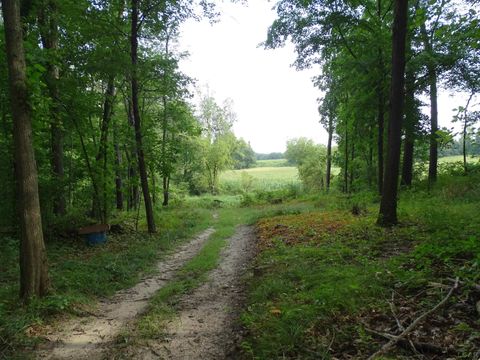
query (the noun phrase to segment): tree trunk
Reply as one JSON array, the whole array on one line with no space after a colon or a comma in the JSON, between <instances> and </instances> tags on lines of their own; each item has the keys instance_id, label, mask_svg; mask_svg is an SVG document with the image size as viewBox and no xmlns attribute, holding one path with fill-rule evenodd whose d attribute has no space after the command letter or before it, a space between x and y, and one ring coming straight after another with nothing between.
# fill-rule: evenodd
<instances>
[{"instance_id":1,"label":"tree trunk","mask_svg":"<svg viewBox=\"0 0 480 360\"><path fill-rule=\"evenodd\" d=\"M61 114L60 94L58 86L59 76L59 69L56 63L59 60L55 58L58 48L58 27L56 19L58 15L57 6L55 0L48 0L44 2L42 11L40 13L39 20L41 31L41 39L43 47L49 53L47 66L46 81L47 86L51 100L50 114L51 116L51 165L56 184L55 185L57 190L54 194L53 205L54 214L59 215L66 215L66 204L64 186L64 149L63 151L64 135Z\"/></svg>"},{"instance_id":2,"label":"tree trunk","mask_svg":"<svg viewBox=\"0 0 480 360\"><path fill-rule=\"evenodd\" d=\"M122 156L119 144L118 143L118 136L115 124L114 122L113 134L114 140L113 138L114 143L115 163L115 180L116 206L117 210L123 210L124 208L123 188L122 173L121 169L122 165Z\"/></svg>"},{"instance_id":3,"label":"tree trunk","mask_svg":"<svg viewBox=\"0 0 480 360\"><path fill-rule=\"evenodd\" d=\"M436 72L435 67L431 65L428 69L428 78L430 89L431 114L430 117L431 124L430 137L429 165L428 179L430 184L434 183L437 179L438 163L438 137L437 133L438 129L438 115L437 92L437 76Z\"/></svg>"},{"instance_id":4,"label":"tree trunk","mask_svg":"<svg viewBox=\"0 0 480 360\"><path fill-rule=\"evenodd\" d=\"M378 133L377 138L378 166L377 164L378 170L378 190L380 195L382 194L383 188L384 164L384 125L385 121L384 117L385 113L384 108L384 102L383 91L381 88L378 93L378 112L377 119Z\"/></svg>"},{"instance_id":5,"label":"tree trunk","mask_svg":"<svg viewBox=\"0 0 480 360\"><path fill-rule=\"evenodd\" d=\"M138 30L139 26L138 21L138 17L139 13L138 8L138 0L132 0L131 3L132 10L131 29L131 54L132 72L131 79L132 103L134 122L136 144L137 150L138 164L142 190L144 199L147 223L149 233L156 233L156 228L154 218L152 203L149 191L149 187L146 168L142 141L142 137L138 97L138 80L137 76L138 48Z\"/></svg>"},{"instance_id":6,"label":"tree trunk","mask_svg":"<svg viewBox=\"0 0 480 360\"><path fill-rule=\"evenodd\" d=\"M377 223L382 226L389 226L397 224L397 198L399 167L401 147L401 137L404 97L405 54L407 25L408 0L395 0L392 42L392 69L391 100L390 98L391 108L389 122L388 141L387 160L385 170L383 188L379 215Z\"/></svg>"},{"instance_id":7,"label":"tree trunk","mask_svg":"<svg viewBox=\"0 0 480 360\"><path fill-rule=\"evenodd\" d=\"M405 116L405 133L403 157L401 184L408 187L412 185L413 171L415 129L418 119L416 114L415 97L415 79L413 71L407 71L406 80Z\"/></svg>"},{"instance_id":8,"label":"tree trunk","mask_svg":"<svg viewBox=\"0 0 480 360\"><path fill-rule=\"evenodd\" d=\"M348 165L349 161L348 156L348 124L346 124L345 133L345 151L344 156L345 156L344 160L345 160L344 179L344 192L347 193L348 193Z\"/></svg>"},{"instance_id":9,"label":"tree trunk","mask_svg":"<svg viewBox=\"0 0 480 360\"><path fill-rule=\"evenodd\" d=\"M436 183L438 166L438 138L437 134L438 128L438 115L437 92L437 74L435 65L431 59L427 59L427 75L430 93L430 137L429 160L428 180L430 184ZM425 49L430 58L434 55L432 45L426 29L425 23L420 25L420 29Z\"/></svg>"},{"instance_id":10,"label":"tree trunk","mask_svg":"<svg viewBox=\"0 0 480 360\"><path fill-rule=\"evenodd\" d=\"M79 137L83 155L84 157L87 168L91 181L93 189L92 209L92 213L95 218L101 221L101 215L98 210L100 209L95 205L100 203L100 191L96 176L95 177L95 172L90 161L89 155L86 147L82 132L80 130L76 119L72 116L72 121L77 132Z\"/></svg>"},{"instance_id":11,"label":"tree trunk","mask_svg":"<svg viewBox=\"0 0 480 360\"><path fill-rule=\"evenodd\" d=\"M467 158L467 145L466 147L467 139L467 135L468 127L469 123L467 113L469 106L470 103L472 99L476 92L472 92L466 104L464 111L463 135L463 160L464 172L466 175L468 171Z\"/></svg>"},{"instance_id":12,"label":"tree trunk","mask_svg":"<svg viewBox=\"0 0 480 360\"><path fill-rule=\"evenodd\" d=\"M353 141L351 141L352 145L351 146L351 161L350 170L349 187L349 191L352 191L353 187L353 182L355 174L354 173L354 169L355 153L355 142Z\"/></svg>"},{"instance_id":13,"label":"tree trunk","mask_svg":"<svg viewBox=\"0 0 480 360\"><path fill-rule=\"evenodd\" d=\"M326 188L327 192L328 192L330 188L331 172L332 156L331 157L332 152L332 148L333 128L333 120L332 116L329 116L328 132L327 153L327 157L326 178Z\"/></svg>"},{"instance_id":14,"label":"tree trunk","mask_svg":"<svg viewBox=\"0 0 480 360\"><path fill-rule=\"evenodd\" d=\"M23 44L22 27L20 15L20 0L2 0L2 4L6 41L6 50L8 65L12 112L14 125L13 133L14 141L15 166L18 196L18 212L20 216L21 237L20 254L20 297L26 302L32 297L45 295L48 291L50 285L48 276L46 252L43 237L38 188L38 178L32 138L31 113L28 97L25 56Z\"/></svg>"},{"instance_id":15,"label":"tree trunk","mask_svg":"<svg viewBox=\"0 0 480 360\"><path fill-rule=\"evenodd\" d=\"M384 163L384 140L385 108L384 85L385 81L384 77L385 71L385 66L383 53L381 45L377 49L378 55L378 63L380 75L377 92L378 107L377 120L378 131L377 140L377 149L378 155L377 159L378 181L378 191L381 196L383 189ZM382 0L377 0L377 14L379 23L383 22L382 15Z\"/></svg>"},{"instance_id":16,"label":"tree trunk","mask_svg":"<svg viewBox=\"0 0 480 360\"><path fill-rule=\"evenodd\" d=\"M169 202L169 182L170 182L168 177L164 176L163 179L163 201L162 205L164 206L168 206Z\"/></svg>"},{"instance_id":17,"label":"tree trunk","mask_svg":"<svg viewBox=\"0 0 480 360\"><path fill-rule=\"evenodd\" d=\"M102 162L101 171L101 184L102 188L101 193L101 204L97 204L101 207L101 221L106 224L108 220L107 181L107 159L108 137L108 132L113 112L113 105L116 91L115 86L115 81L114 76L110 76L107 83L107 88L105 94L101 127L99 144L99 148L96 157L97 169L100 169L99 163Z\"/></svg>"}]
</instances>

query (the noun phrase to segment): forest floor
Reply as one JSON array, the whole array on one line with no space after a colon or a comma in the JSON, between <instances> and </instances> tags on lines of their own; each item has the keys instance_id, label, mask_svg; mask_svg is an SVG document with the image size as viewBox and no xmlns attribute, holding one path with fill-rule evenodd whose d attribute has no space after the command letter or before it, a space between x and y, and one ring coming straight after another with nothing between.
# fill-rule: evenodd
<instances>
[{"instance_id":1,"label":"forest floor","mask_svg":"<svg viewBox=\"0 0 480 360\"><path fill-rule=\"evenodd\" d=\"M143 279L132 288L120 291L111 298L101 302L96 310L86 317L78 318L61 323L42 336L47 341L42 344L35 357L39 359L150 359L217 359L232 358L238 342L239 326L238 318L244 293L241 278L252 255L254 237L252 227L242 226L226 241L226 248L221 252L218 267L211 271L203 284L190 294L182 297L176 307L176 316L167 323L161 335L147 341L131 341L125 347L120 340L127 332L131 335L136 333L142 316L149 311L150 303L154 294L174 279L179 270L195 257L206 244L215 229L209 228L179 248L175 252L157 264L156 273Z\"/></svg>"}]
</instances>

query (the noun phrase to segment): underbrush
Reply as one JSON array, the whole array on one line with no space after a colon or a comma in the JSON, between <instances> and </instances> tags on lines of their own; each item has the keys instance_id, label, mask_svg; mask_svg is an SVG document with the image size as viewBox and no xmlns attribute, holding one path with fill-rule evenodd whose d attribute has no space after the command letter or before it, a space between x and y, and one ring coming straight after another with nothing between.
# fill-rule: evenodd
<instances>
[{"instance_id":1,"label":"underbrush","mask_svg":"<svg viewBox=\"0 0 480 360\"><path fill-rule=\"evenodd\" d=\"M458 276L461 285L444 307L418 326L415 331L395 348L391 354L395 359L409 359L416 357L430 359L474 359L480 348L480 323L476 305L480 298L480 238L480 220L478 216L480 201L476 176L441 178L434 189L402 192L399 207L400 225L386 230L375 225L378 208L378 196L366 193L349 196L331 195L315 199L316 212L284 215L262 220L257 225L259 251L249 292L248 306L242 318L249 334L242 345L247 357L257 359L343 359L347 358L366 359L383 345L389 335L397 335L424 312L434 307L449 292Z\"/></svg>"},{"instance_id":2,"label":"underbrush","mask_svg":"<svg viewBox=\"0 0 480 360\"><path fill-rule=\"evenodd\" d=\"M87 246L82 239L76 237L47 239L47 250L49 265L49 271L53 288L50 294L42 299L35 299L27 305L20 305L18 299L18 280L19 276L18 257L18 240L14 238L3 238L0 245L0 357L12 357L17 348L32 347L38 340L35 335L42 333L44 325L55 317L69 315L81 315L89 312L89 308L96 299L112 295L115 291L132 286L139 280L141 274L150 272L160 256L181 242L207 226L211 216L210 211L195 209L174 209L163 212L157 219L158 234L152 235L131 230L129 226L124 226L121 234L110 234L106 245L91 247Z\"/></svg>"}]
</instances>

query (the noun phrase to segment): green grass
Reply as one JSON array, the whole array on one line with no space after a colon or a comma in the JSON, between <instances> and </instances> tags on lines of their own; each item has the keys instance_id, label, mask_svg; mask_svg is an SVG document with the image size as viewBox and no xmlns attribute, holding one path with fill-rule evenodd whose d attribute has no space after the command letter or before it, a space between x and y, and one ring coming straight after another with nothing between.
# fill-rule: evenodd
<instances>
[{"instance_id":1,"label":"green grass","mask_svg":"<svg viewBox=\"0 0 480 360\"><path fill-rule=\"evenodd\" d=\"M47 251L49 263L49 271L53 287L51 294L42 300L35 299L28 305L22 306L18 300L18 240L4 237L0 243L0 355L4 351L12 352L15 348L32 346L37 340L33 337L28 337L25 331L32 326L41 326L57 315L68 314L80 314L99 297L111 296L117 290L130 287L139 281L141 274L153 271L153 266L161 256L172 250L175 246L207 226L211 218L211 211L196 209L175 209L162 212L157 219L158 234L151 236L144 233L131 232L121 235L109 236L108 242L103 246L87 247L82 239L60 239L47 241Z\"/></svg>"},{"instance_id":2,"label":"green grass","mask_svg":"<svg viewBox=\"0 0 480 360\"><path fill-rule=\"evenodd\" d=\"M366 358L381 346L365 329L362 321L369 321L375 315L385 314L395 324L388 305L393 290L406 300L424 292L415 303L417 314L433 307L444 295L439 289L426 292L429 282L448 282L445 278L458 276L464 282L476 284L480 281L478 270L480 263L480 221L477 214L480 203L480 191L477 185L479 180L478 175L470 177L440 177L438 186L431 193L414 191L402 193L399 206L400 226L386 230L375 225L378 209L377 196L357 194L353 199L335 195L323 196L316 201L317 212L275 217L260 222L258 226L261 251L256 263L256 274L251 280L248 305L242 317L249 334L243 344L244 351L251 359L320 359L341 358L347 354L355 358ZM480 324L472 318L462 325L471 330L456 345L457 359L471 359L480 341ZM353 204L361 204L363 216L353 216L350 212ZM372 326L383 326L385 320L372 320ZM458 336L454 327L446 330L450 336ZM467 291L457 297L465 299L469 296Z\"/></svg>"},{"instance_id":3,"label":"green grass","mask_svg":"<svg viewBox=\"0 0 480 360\"><path fill-rule=\"evenodd\" d=\"M241 193L257 191L268 191L281 189L289 186L301 184L298 178L298 172L296 167L259 167L255 168L240 170L229 170L221 174L220 181L220 185L222 192L231 193Z\"/></svg>"},{"instance_id":4,"label":"green grass","mask_svg":"<svg viewBox=\"0 0 480 360\"><path fill-rule=\"evenodd\" d=\"M463 155L453 155L455 156L450 156L442 157L438 159L439 163L446 163L459 162L463 162ZM478 157L468 156L467 157L467 162L469 163L478 162Z\"/></svg>"},{"instance_id":5,"label":"green grass","mask_svg":"<svg viewBox=\"0 0 480 360\"><path fill-rule=\"evenodd\" d=\"M289 167L260 167L248 169L238 170L230 170L223 173L221 177L221 181L236 181L240 180L241 174L243 172L247 173L253 177L257 180L266 181L274 181L287 182L298 181L298 172L296 167L287 166Z\"/></svg>"}]
</instances>

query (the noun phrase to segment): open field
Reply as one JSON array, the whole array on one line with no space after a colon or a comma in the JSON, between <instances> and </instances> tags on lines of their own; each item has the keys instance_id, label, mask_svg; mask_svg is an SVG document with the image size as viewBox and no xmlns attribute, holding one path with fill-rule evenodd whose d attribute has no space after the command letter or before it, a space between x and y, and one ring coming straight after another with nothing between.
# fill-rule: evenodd
<instances>
[{"instance_id":1,"label":"open field","mask_svg":"<svg viewBox=\"0 0 480 360\"><path fill-rule=\"evenodd\" d=\"M439 158L439 163L446 163L459 162L463 162L463 156L461 155L455 155L453 156L448 156ZM477 157L467 156L467 163L471 163L478 162L479 160L479 158Z\"/></svg>"},{"instance_id":2,"label":"open field","mask_svg":"<svg viewBox=\"0 0 480 360\"><path fill-rule=\"evenodd\" d=\"M260 191L270 190L274 190L286 187L286 186L299 185L300 181L298 177L298 172L296 167L259 167L255 168L240 170L232 170L224 172L221 176L220 183L223 190L227 192L236 192L262 190Z\"/></svg>"}]
</instances>

